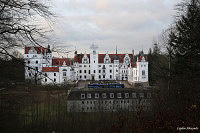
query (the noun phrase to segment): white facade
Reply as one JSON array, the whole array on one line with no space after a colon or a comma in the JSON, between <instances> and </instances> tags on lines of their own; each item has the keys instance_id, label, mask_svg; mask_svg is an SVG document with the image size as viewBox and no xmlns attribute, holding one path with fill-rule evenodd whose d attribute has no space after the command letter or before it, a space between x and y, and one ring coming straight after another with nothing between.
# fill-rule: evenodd
<instances>
[{"instance_id":1,"label":"white facade","mask_svg":"<svg viewBox=\"0 0 200 133\"><path fill-rule=\"evenodd\" d=\"M37 83L48 84L53 83L60 84L66 82L70 82L80 80L127 80L130 82L148 82L148 63L142 55L135 62L135 58L134 54L117 54L117 50L115 54L108 54L108 52L105 54L99 54L98 50L98 46L92 45L90 48L90 54L79 54L75 53L74 59L60 58L52 58L52 54L50 50L50 47L46 48L40 47L26 47L24 56L26 68L25 66L25 78L29 80L36 80L37 78Z\"/></svg>"},{"instance_id":2,"label":"white facade","mask_svg":"<svg viewBox=\"0 0 200 133\"><path fill-rule=\"evenodd\" d=\"M131 83L138 83L143 82L141 83L146 82L147 84L148 80L148 63L145 59L143 55L141 58L140 56L140 59L137 58L136 66L134 67L129 67L128 70L129 74L128 72L128 81Z\"/></svg>"}]
</instances>

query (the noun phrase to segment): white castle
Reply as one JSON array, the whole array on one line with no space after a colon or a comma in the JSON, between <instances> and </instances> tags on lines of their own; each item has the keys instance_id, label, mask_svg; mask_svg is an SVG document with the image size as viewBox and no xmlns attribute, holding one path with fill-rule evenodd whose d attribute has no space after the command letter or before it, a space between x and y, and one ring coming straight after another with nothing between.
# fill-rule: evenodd
<instances>
[{"instance_id":1,"label":"white castle","mask_svg":"<svg viewBox=\"0 0 200 133\"><path fill-rule=\"evenodd\" d=\"M73 59L63 58L53 58L52 53L49 45L47 48L41 47L25 47L25 52L24 56L25 64L25 77L29 82L33 81L37 83L46 84L52 84L50 83L60 84L70 82L74 82L80 80L97 80L95 81L104 80L126 80L131 83L148 83L148 63L142 53L139 57L134 55L134 50L131 54L125 53L127 54L118 54L116 49L116 54L99 54L98 50L98 46L94 45L91 45L89 54L83 53L85 54L77 54L77 51L75 51Z\"/></svg>"}]
</instances>

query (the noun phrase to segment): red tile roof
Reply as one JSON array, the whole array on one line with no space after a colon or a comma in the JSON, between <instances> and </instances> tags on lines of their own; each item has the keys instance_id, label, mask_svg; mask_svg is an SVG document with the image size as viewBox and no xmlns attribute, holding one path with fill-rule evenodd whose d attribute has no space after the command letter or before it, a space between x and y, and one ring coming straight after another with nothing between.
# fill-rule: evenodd
<instances>
[{"instance_id":1,"label":"red tile roof","mask_svg":"<svg viewBox=\"0 0 200 133\"><path fill-rule=\"evenodd\" d=\"M76 56L75 54L74 61L75 62L82 63L82 57L85 55L81 54L77 54ZM104 63L104 58L106 54L99 54L98 57L98 62L100 63ZM117 54L118 56L119 62L122 63L123 63L123 60L125 56L125 54ZM114 58L116 54L109 54L110 59L111 57L111 62L113 63L114 62ZM131 57L131 62L134 62L134 59L132 54L129 54L130 59ZM87 54L87 57L90 58L90 56L91 55Z\"/></svg>"},{"instance_id":2,"label":"red tile roof","mask_svg":"<svg viewBox=\"0 0 200 133\"><path fill-rule=\"evenodd\" d=\"M52 65L55 66L62 66L64 62L64 60L67 66L71 66L72 63L71 62L68 58L55 58L53 59L52 60Z\"/></svg>"},{"instance_id":3,"label":"red tile roof","mask_svg":"<svg viewBox=\"0 0 200 133\"><path fill-rule=\"evenodd\" d=\"M132 62L131 65L132 68L137 66L138 65L134 62Z\"/></svg>"},{"instance_id":4,"label":"red tile roof","mask_svg":"<svg viewBox=\"0 0 200 133\"><path fill-rule=\"evenodd\" d=\"M40 47L34 47L34 48L37 52L37 54L41 54L41 51L43 55L45 50L45 48L47 52L48 48ZM30 49L33 47L25 47L25 54L28 54Z\"/></svg>"},{"instance_id":5,"label":"red tile roof","mask_svg":"<svg viewBox=\"0 0 200 133\"><path fill-rule=\"evenodd\" d=\"M75 62L82 63L82 59L84 55L85 54L77 54L76 56L75 54L74 61ZM87 56L89 59L90 61L90 54L87 54Z\"/></svg>"},{"instance_id":6,"label":"red tile roof","mask_svg":"<svg viewBox=\"0 0 200 133\"><path fill-rule=\"evenodd\" d=\"M141 62L143 57L145 58L146 61L146 59L145 56L140 56L139 58L138 56L138 61Z\"/></svg>"},{"instance_id":7,"label":"red tile roof","mask_svg":"<svg viewBox=\"0 0 200 133\"><path fill-rule=\"evenodd\" d=\"M59 72L59 67L43 67L42 70L42 72Z\"/></svg>"}]
</instances>

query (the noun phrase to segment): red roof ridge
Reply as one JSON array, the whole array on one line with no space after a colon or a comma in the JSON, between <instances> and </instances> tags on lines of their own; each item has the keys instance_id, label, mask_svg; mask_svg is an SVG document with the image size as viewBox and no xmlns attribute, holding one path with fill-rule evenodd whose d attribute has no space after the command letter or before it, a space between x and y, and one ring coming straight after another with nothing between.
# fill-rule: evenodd
<instances>
[{"instance_id":1,"label":"red roof ridge","mask_svg":"<svg viewBox=\"0 0 200 133\"><path fill-rule=\"evenodd\" d=\"M43 67L42 70L42 72L59 72L59 67Z\"/></svg>"}]
</instances>

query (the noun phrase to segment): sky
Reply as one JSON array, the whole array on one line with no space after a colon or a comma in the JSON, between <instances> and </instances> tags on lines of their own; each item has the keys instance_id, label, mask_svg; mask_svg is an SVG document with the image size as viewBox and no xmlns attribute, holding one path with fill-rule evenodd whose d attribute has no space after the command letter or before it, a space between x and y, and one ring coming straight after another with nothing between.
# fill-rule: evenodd
<instances>
[{"instance_id":1,"label":"sky","mask_svg":"<svg viewBox=\"0 0 200 133\"><path fill-rule=\"evenodd\" d=\"M174 19L175 11L175 6L178 2L178 0L51 0L51 9L57 16L54 20L52 27L54 31L56 43L55 45L60 46L64 46L70 50L76 49L80 53L89 52L90 45L95 44L99 46L99 53L104 53L107 51L110 53L115 53L116 45L119 53L131 53L132 49L134 49L135 53L143 49L146 54L150 47L151 49L154 40L160 35L162 31L170 26Z\"/></svg>"}]
</instances>

